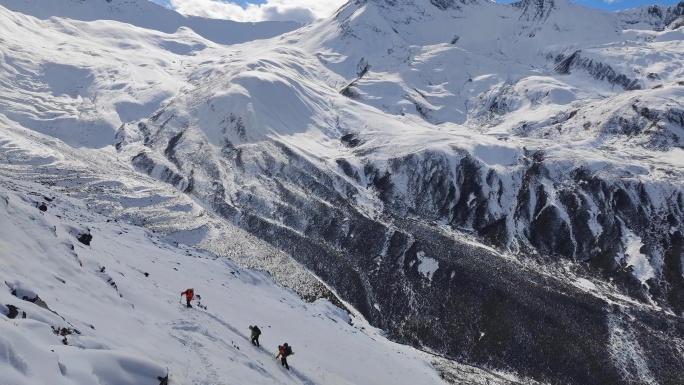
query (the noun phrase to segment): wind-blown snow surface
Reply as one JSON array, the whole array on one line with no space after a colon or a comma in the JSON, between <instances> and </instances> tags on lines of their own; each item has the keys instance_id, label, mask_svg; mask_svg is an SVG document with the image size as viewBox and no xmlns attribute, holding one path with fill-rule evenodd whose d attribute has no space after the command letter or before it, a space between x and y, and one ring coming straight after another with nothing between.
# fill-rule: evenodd
<instances>
[{"instance_id":1,"label":"wind-blown snow surface","mask_svg":"<svg viewBox=\"0 0 684 385\"><path fill-rule=\"evenodd\" d=\"M387 341L378 330L325 301L305 303L293 292L275 284L267 273L243 268L228 260L181 245L141 228L94 214L78 201L66 198L40 186L17 184L2 178L0 182L0 259L2 286L0 290L0 381L3 385L36 384L102 384L133 385L158 384L169 372L171 384L436 384L444 383L429 363L429 356L410 348ZM179 294L191 285L208 309L188 308L179 302ZM292 369L289 373L274 359L278 345L287 341L296 353L288 359ZM250 345L248 326L255 324L262 329L261 348ZM39 211L35 204L45 200L44 195L52 195L46 212ZM80 243L76 237L88 233L94 236L89 247ZM8 306L16 306L19 315L10 320ZM483 380L493 375L475 372L471 378ZM67 329L61 336L54 333L55 328ZM44 306L31 302L38 295Z\"/></svg>"},{"instance_id":2,"label":"wind-blown snow surface","mask_svg":"<svg viewBox=\"0 0 684 385\"><path fill-rule=\"evenodd\" d=\"M652 8L609 14L560 1L524 1L507 6L484 1L424 0L371 0L350 2L331 18L275 38L225 47L196 30L159 28L171 13L152 21L112 17L109 4L54 0L61 7L53 18L35 2L3 1L0 13L3 93L0 97L0 171L9 178L35 180L83 200L95 210L163 232L174 239L272 272L274 277L310 298L334 298L327 285L391 338L467 362L507 370L552 383L680 383L684 363L684 188L682 184L684 151L684 30L679 25L684 6ZM128 16L126 1L114 2Z\"/></svg>"}]
</instances>

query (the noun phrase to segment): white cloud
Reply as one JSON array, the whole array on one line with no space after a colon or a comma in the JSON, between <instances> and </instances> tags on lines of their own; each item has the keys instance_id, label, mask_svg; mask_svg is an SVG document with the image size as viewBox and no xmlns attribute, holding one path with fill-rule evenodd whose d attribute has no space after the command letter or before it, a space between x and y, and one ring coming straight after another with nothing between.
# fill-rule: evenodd
<instances>
[{"instance_id":1,"label":"white cloud","mask_svg":"<svg viewBox=\"0 0 684 385\"><path fill-rule=\"evenodd\" d=\"M328 17L348 0L269 0L264 4L249 4L244 8L233 2L218 0L170 0L171 6L178 12L182 14L219 19L226 19L244 22L252 22L270 20L289 20L301 22L309 22L319 18Z\"/></svg>"}]
</instances>

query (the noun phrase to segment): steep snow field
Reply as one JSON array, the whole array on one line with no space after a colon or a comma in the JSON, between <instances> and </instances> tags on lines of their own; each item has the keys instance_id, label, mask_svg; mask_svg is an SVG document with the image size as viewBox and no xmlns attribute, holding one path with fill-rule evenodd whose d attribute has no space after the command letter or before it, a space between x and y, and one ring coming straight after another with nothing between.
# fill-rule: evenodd
<instances>
[{"instance_id":1,"label":"steep snow field","mask_svg":"<svg viewBox=\"0 0 684 385\"><path fill-rule=\"evenodd\" d=\"M437 384L444 383L431 365L431 357L413 349L387 341L382 332L324 300L306 303L291 291L275 284L267 273L243 268L228 260L184 246L144 229L95 214L80 202L63 196L37 185L16 183L3 178L0 182L0 236L2 289L0 295L0 376L2 385L69 384L90 384L133 385L158 384L168 373L172 384ZM187 309L179 300L179 293L191 285L201 297L200 303L208 307ZM288 372L274 359L278 345L285 342L291 344L295 353L289 360L292 370ZM250 345L248 326L256 324L262 329L261 348ZM471 380L504 381L500 377L468 368ZM89 246L77 241L81 234L93 235ZM37 206L47 203L47 211L41 212ZM60 336L55 333L55 328L66 329ZM18 313L7 318L13 306Z\"/></svg>"}]
</instances>

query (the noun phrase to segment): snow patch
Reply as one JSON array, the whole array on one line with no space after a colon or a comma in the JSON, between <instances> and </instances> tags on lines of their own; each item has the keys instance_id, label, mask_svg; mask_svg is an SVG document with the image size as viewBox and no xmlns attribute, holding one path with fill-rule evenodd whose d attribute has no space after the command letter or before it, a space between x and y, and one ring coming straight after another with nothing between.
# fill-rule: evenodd
<instances>
[{"instance_id":1,"label":"snow patch","mask_svg":"<svg viewBox=\"0 0 684 385\"><path fill-rule=\"evenodd\" d=\"M625 246L625 250L624 257L627 264L633 268L632 274L644 284L650 279L655 277L655 273L654 269L650 263L647 255L643 254L640 250L644 245L640 237L628 230L625 237L623 239Z\"/></svg>"},{"instance_id":2,"label":"snow patch","mask_svg":"<svg viewBox=\"0 0 684 385\"><path fill-rule=\"evenodd\" d=\"M426 256L424 252L420 251L417 255L419 262L417 267L419 272L426 278L431 281L434 274L439 267L439 262L432 258Z\"/></svg>"},{"instance_id":3,"label":"snow patch","mask_svg":"<svg viewBox=\"0 0 684 385\"><path fill-rule=\"evenodd\" d=\"M575 282L575 285L579 287L588 291L593 291L597 289L596 285L590 281L586 279L582 278L578 278Z\"/></svg>"},{"instance_id":4,"label":"snow patch","mask_svg":"<svg viewBox=\"0 0 684 385\"><path fill-rule=\"evenodd\" d=\"M517 149L496 145L483 145L479 144L474 146L473 153L474 155L486 164L491 166L498 165L502 165L507 166L516 164L519 154Z\"/></svg>"}]
</instances>

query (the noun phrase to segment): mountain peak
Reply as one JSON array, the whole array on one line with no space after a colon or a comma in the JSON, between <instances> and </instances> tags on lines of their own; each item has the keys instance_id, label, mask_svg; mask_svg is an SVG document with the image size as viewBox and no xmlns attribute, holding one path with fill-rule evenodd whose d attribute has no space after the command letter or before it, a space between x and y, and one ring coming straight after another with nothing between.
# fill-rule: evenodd
<instances>
[{"instance_id":1,"label":"mountain peak","mask_svg":"<svg viewBox=\"0 0 684 385\"><path fill-rule=\"evenodd\" d=\"M443 10L445 10L451 8L459 8L459 5L462 5L470 3L477 3L477 0L468 1L466 0L430 0L430 3L439 8Z\"/></svg>"},{"instance_id":2,"label":"mountain peak","mask_svg":"<svg viewBox=\"0 0 684 385\"><path fill-rule=\"evenodd\" d=\"M522 20L541 22L547 19L553 10L560 9L561 7L571 4L566 0L522 0L512 4L515 7L522 10L522 14L520 18Z\"/></svg>"},{"instance_id":3,"label":"mountain peak","mask_svg":"<svg viewBox=\"0 0 684 385\"><path fill-rule=\"evenodd\" d=\"M475 4L479 3L479 0L370 0L374 2L393 7L400 6L416 6L425 7L429 4L441 10L445 11L451 9L460 9L461 6L471 4ZM355 3L358 4L362 4L367 2L368 0L360 0Z\"/></svg>"},{"instance_id":4,"label":"mountain peak","mask_svg":"<svg viewBox=\"0 0 684 385\"><path fill-rule=\"evenodd\" d=\"M623 24L623 29L640 29L645 28L660 31L664 30L674 23L674 25L677 25L676 21L684 16L684 1L681 1L679 4L671 6L652 5L639 8L630 9L622 11L616 13Z\"/></svg>"}]
</instances>

